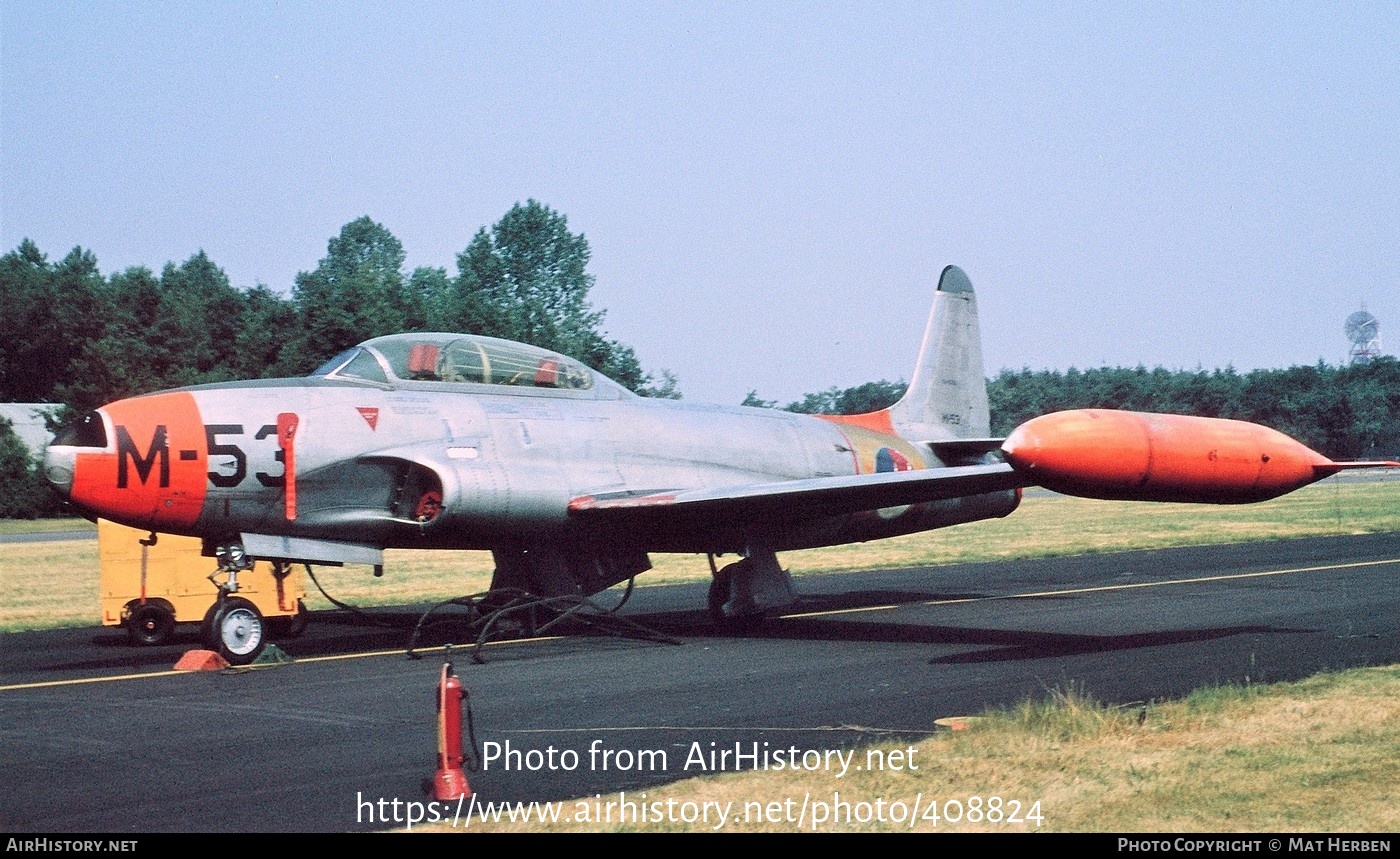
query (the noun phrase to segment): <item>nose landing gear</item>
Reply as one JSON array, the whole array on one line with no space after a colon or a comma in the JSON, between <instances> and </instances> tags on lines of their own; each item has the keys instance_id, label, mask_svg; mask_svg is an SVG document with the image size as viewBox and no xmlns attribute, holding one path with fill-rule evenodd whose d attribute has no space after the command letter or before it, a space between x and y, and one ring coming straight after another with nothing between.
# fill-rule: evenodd
<instances>
[{"instance_id":1,"label":"nose landing gear","mask_svg":"<svg viewBox=\"0 0 1400 859\"><path fill-rule=\"evenodd\" d=\"M208 646L232 665L246 665L256 660L266 646L268 629L266 620L253 602L233 595L238 589L237 578L238 573L254 566L239 543L220 545L215 553L220 567L209 578L219 586L218 598L205 615L201 629L202 637ZM217 578L222 574L228 576L225 582L219 582Z\"/></svg>"}]
</instances>

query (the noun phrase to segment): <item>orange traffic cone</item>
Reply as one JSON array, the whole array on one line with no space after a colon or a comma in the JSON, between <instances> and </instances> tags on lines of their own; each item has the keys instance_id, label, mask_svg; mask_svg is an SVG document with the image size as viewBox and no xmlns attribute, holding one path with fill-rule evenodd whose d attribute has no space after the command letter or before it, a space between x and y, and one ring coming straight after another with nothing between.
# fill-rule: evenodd
<instances>
[{"instance_id":1,"label":"orange traffic cone","mask_svg":"<svg viewBox=\"0 0 1400 859\"><path fill-rule=\"evenodd\" d=\"M467 694L460 680L453 672L452 663L448 661L444 663L437 691L438 737L437 765L431 788L432 797L437 800L456 800L470 797L472 792L462 765L465 760L462 751L462 702Z\"/></svg>"}]
</instances>

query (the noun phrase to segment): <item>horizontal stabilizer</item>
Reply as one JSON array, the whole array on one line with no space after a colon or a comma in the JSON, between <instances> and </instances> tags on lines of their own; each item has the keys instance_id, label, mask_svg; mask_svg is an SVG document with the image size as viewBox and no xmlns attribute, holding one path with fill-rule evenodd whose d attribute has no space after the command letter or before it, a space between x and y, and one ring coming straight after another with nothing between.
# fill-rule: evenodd
<instances>
[{"instance_id":1,"label":"horizontal stabilizer","mask_svg":"<svg viewBox=\"0 0 1400 859\"><path fill-rule=\"evenodd\" d=\"M1000 449L1005 440L1004 438L970 438L936 441L927 441L923 443L932 449L935 454L941 461L946 462L978 456Z\"/></svg>"}]
</instances>

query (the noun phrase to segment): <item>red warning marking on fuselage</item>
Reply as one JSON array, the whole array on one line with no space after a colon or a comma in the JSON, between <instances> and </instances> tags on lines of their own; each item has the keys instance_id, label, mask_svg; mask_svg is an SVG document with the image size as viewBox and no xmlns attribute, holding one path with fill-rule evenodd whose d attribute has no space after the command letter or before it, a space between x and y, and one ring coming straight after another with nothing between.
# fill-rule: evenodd
<instances>
[{"instance_id":1,"label":"red warning marking on fuselage","mask_svg":"<svg viewBox=\"0 0 1400 859\"><path fill-rule=\"evenodd\" d=\"M356 407L358 411L372 430L377 429L377 424L379 413L379 409L375 407Z\"/></svg>"},{"instance_id":2,"label":"red warning marking on fuselage","mask_svg":"<svg viewBox=\"0 0 1400 859\"><path fill-rule=\"evenodd\" d=\"M296 520L297 501L295 451L295 438L300 419L295 413L285 412L278 415L277 424L277 437L284 456L284 511L287 522Z\"/></svg>"}]
</instances>

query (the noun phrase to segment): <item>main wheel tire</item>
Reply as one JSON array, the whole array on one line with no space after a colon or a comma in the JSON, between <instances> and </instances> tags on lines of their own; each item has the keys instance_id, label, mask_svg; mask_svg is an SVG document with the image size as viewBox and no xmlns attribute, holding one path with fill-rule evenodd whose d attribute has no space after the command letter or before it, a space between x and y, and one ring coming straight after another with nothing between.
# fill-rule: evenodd
<instances>
[{"instance_id":1,"label":"main wheel tire","mask_svg":"<svg viewBox=\"0 0 1400 859\"><path fill-rule=\"evenodd\" d=\"M216 605L212 619L209 645L232 665L245 665L255 661L267 644L267 626L265 620L255 605L246 599L230 596Z\"/></svg>"},{"instance_id":2,"label":"main wheel tire","mask_svg":"<svg viewBox=\"0 0 1400 859\"><path fill-rule=\"evenodd\" d=\"M173 635L176 621L172 612L166 606L149 602L144 605L134 606L127 620L128 637L132 644L142 646L154 646L168 643Z\"/></svg>"},{"instance_id":3,"label":"main wheel tire","mask_svg":"<svg viewBox=\"0 0 1400 859\"><path fill-rule=\"evenodd\" d=\"M725 624L729 619L723 611L723 606L730 601L732 582L735 570L744 561L739 561L725 566L715 573L709 586L707 602L709 614L714 621Z\"/></svg>"}]
</instances>

